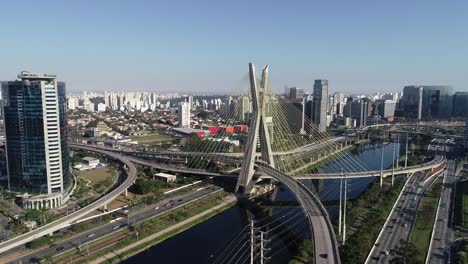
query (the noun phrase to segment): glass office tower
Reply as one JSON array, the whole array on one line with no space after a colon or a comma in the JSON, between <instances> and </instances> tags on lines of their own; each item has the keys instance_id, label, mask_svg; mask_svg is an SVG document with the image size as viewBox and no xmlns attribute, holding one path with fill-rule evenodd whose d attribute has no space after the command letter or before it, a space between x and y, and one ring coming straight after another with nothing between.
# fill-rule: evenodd
<instances>
[{"instance_id":1,"label":"glass office tower","mask_svg":"<svg viewBox=\"0 0 468 264\"><path fill-rule=\"evenodd\" d=\"M2 83L2 89L6 144L8 180L8 188L12 191L23 194L23 207L36 209L56 207L62 205L65 201L63 194L68 191L71 184L70 178L68 145L67 114L65 90L65 83L56 81L56 77L52 75L34 74L23 72L17 76L21 79Z\"/></svg>"}]
</instances>

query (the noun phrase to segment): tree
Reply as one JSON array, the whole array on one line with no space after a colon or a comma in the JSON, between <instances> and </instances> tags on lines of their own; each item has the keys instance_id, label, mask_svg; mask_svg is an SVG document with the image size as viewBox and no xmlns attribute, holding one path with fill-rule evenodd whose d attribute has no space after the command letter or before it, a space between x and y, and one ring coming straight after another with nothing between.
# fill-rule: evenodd
<instances>
[{"instance_id":1,"label":"tree","mask_svg":"<svg viewBox=\"0 0 468 264\"><path fill-rule=\"evenodd\" d=\"M400 246L396 248L395 252L395 256L394 258L390 260L390 263L395 264L417 264L419 263L417 259L418 253L419 255L418 250L414 244L405 240L401 239L399 243L400 243Z\"/></svg>"},{"instance_id":2,"label":"tree","mask_svg":"<svg viewBox=\"0 0 468 264\"><path fill-rule=\"evenodd\" d=\"M204 119L208 118L209 117L209 113L205 111L202 110L198 115L199 118Z\"/></svg>"}]
</instances>

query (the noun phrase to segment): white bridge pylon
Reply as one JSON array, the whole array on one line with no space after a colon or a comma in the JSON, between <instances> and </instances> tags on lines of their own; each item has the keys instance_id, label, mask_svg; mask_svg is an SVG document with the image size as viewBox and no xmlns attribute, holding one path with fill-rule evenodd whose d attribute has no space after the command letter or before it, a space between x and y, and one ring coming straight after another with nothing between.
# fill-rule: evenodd
<instances>
[{"instance_id":1,"label":"white bridge pylon","mask_svg":"<svg viewBox=\"0 0 468 264\"><path fill-rule=\"evenodd\" d=\"M268 89L268 66L265 66L262 71L262 78L260 83L257 83L255 67L252 63L249 63L250 84L252 100L252 116L245 153L236 187L236 193L247 195L251 192L253 185L252 179L255 172L254 166L257 149L258 139L260 140L261 159L272 167L275 167L271 145L271 138L266 123L266 108L269 100Z\"/></svg>"}]
</instances>

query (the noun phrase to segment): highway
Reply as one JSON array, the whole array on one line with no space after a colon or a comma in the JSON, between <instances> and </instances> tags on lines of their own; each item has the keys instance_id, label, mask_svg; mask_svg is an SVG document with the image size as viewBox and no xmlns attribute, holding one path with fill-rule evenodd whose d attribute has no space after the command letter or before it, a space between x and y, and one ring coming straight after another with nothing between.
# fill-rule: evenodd
<instances>
[{"instance_id":1,"label":"highway","mask_svg":"<svg viewBox=\"0 0 468 264\"><path fill-rule=\"evenodd\" d=\"M106 236L125 228L130 224L136 223L148 219L195 200L215 192L222 190L222 188L213 186L209 186L194 192L184 195L165 200L159 203L133 213L128 214L128 218L125 214L120 213L122 218L116 221L113 221L93 229L79 234L53 245L31 253L8 263L15 264L24 263L35 263L45 256L52 255L57 255L67 251L77 249L81 246L82 251L86 252L87 248L86 244L90 242ZM173 208L169 203L172 199L176 204ZM3 263L0 257L0 263Z\"/></svg>"},{"instance_id":2,"label":"highway","mask_svg":"<svg viewBox=\"0 0 468 264\"><path fill-rule=\"evenodd\" d=\"M137 171L135 166L129 160L117 153L101 150L96 150L96 149L84 146L74 146L71 148L75 148L93 151L110 157L121 162L127 166L128 170L126 180L121 184L97 200L86 206L74 212L55 221L38 228L34 230L4 242L0 244L0 254L16 247L20 246L37 238L47 235L63 228L93 211L104 206L113 200L133 184L137 176Z\"/></svg>"},{"instance_id":3,"label":"highway","mask_svg":"<svg viewBox=\"0 0 468 264\"><path fill-rule=\"evenodd\" d=\"M431 242L429 252L425 263L439 263L441 264L450 262L451 245L454 239L454 236L451 227L453 211L453 201L455 189L455 185L459 178L460 170L457 170L456 161L449 158L447 161L447 172L444 176L443 183L444 188L442 189L440 202L438 207L437 218L435 223L434 232L431 238ZM450 145L448 148L451 149Z\"/></svg>"},{"instance_id":4,"label":"highway","mask_svg":"<svg viewBox=\"0 0 468 264\"><path fill-rule=\"evenodd\" d=\"M365 264L382 263L389 263L396 249L400 246L400 240L409 241L415 224L419 206L421 199L427 190L441 173L434 174L427 179L425 179L426 173L422 172L417 172L408 178L397 200L384 225L382 230L374 244L366 260ZM440 148L436 141L436 145L431 144L428 149L428 153L435 152Z\"/></svg>"},{"instance_id":5,"label":"highway","mask_svg":"<svg viewBox=\"0 0 468 264\"><path fill-rule=\"evenodd\" d=\"M314 242L314 256L316 264L336 263L339 264L340 260L338 246L333 227L327 212L325 208L318 198L305 186L295 179L261 162L256 162L255 167L286 185L294 194L301 205L310 224L311 237Z\"/></svg>"},{"instance_id":6,"label":"highway","mask_svg":"<svg viewBox=\"0 0 468 264\"><path fill-rule=\"evenodd\" d=\"M442 156L437 156L432 160L425 163L413 166L409 166L406 168L402 167L394 170L394 175L403 174L407 174L433 169L443 165L445 162L445 158ZM341 178L343 177L342 173L318 173L316 174L307 174L295 176L295 178L300 179L326 179ZM373 176L376 177L380 177L380 170L376 170L374 171L352 172L347 172L346 175L349 178L358 178L369 177ZM391 176L393 172L392 173L392 169L388 169L383 171L383 177Z\"/></svg>"},{"instance_id":7,"label":"highway","mask_svg":"<svg viewBox=\"0 0 468 264\"><path fill-rule=\"evenodd\" d=\"M132 149L131 148L125 149L121 149L109 147L95 145L77 144L71 144L71 146L91 146L97 149L105 150L114 152L118 152L124 154L129 154L133 155L138 154L145 154L153 156L175 156L200 157L207 158L211 157L214 158L222 156L222 157L241 158L245 157L245 153L241 152L231 153L224 153L220 152L216 153L202 153L198 152L176 151L170 151L166 150L158 151L147 151ZM326 140L319 141L290 150L287 151L273 152L273 155L284 155L300 153L314 151L321 149L346 140L351 140L346 137L340 136L342 137L333 137ZM262 154L258 153L255 155L259 156ZM130 145L129 147L134 147L134 145ZM241 159L236 162L241 162Z\"/></svg>"}]
</instances>

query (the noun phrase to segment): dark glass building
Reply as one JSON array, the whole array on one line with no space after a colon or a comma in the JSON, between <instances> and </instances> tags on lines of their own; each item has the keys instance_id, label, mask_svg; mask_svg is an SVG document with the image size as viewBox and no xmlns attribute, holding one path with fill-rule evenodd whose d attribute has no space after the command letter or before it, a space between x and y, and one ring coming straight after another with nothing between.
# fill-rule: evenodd
<instances>
[{"instance_id":1,"label":"dark glass building","mask_svg":"<svg viewBox=\"0 0 468 264\"><path fill-rule=\"evenodd\" d=\"M416 119L421 119L422 115L423 95L423 87L417 86L405 86L404 88L403 95L400 101L400 110L403 116Z\"/></svg>"},{"instance_id":2,"label":"dark glass building","mask_svg":"<svg viewBox=\"0 0 468 264\"><path fill-rule=\"evenodd\" d=\"M42 75L23 72L18 76L21 80L2 82L2 88L8 175L8 188L12 191L26 194L23 198L23 206L27 208L50 208L62 205L65 199L62 194L68 192L71 184L69 168L68 132L67 127L67 110L65 90L65 83L56 81L55 75Z\"/></svg>"},{"instance_id":3,"label":"dark glass building","mask_svg":"<svg viewBox=\"0 0 468 264\"><path fill-rule=\"evenodd\" d=\"M468 92L456 92L454 96L453 111L453 116L456 117L468 117Z\"/></svg>"},{"instance_id":4,"label":"dark glass building","mask_svg":"<svg viewBox=\"0 0 468 264\"><path fill-rule=\"evenodd\" d=\"M422 116L426 118L447 118L452 116L453 112L453 97L454 93L453 91L453 87L449 86L423 86L423 103Z\"/></svg>"}]
</instances>

